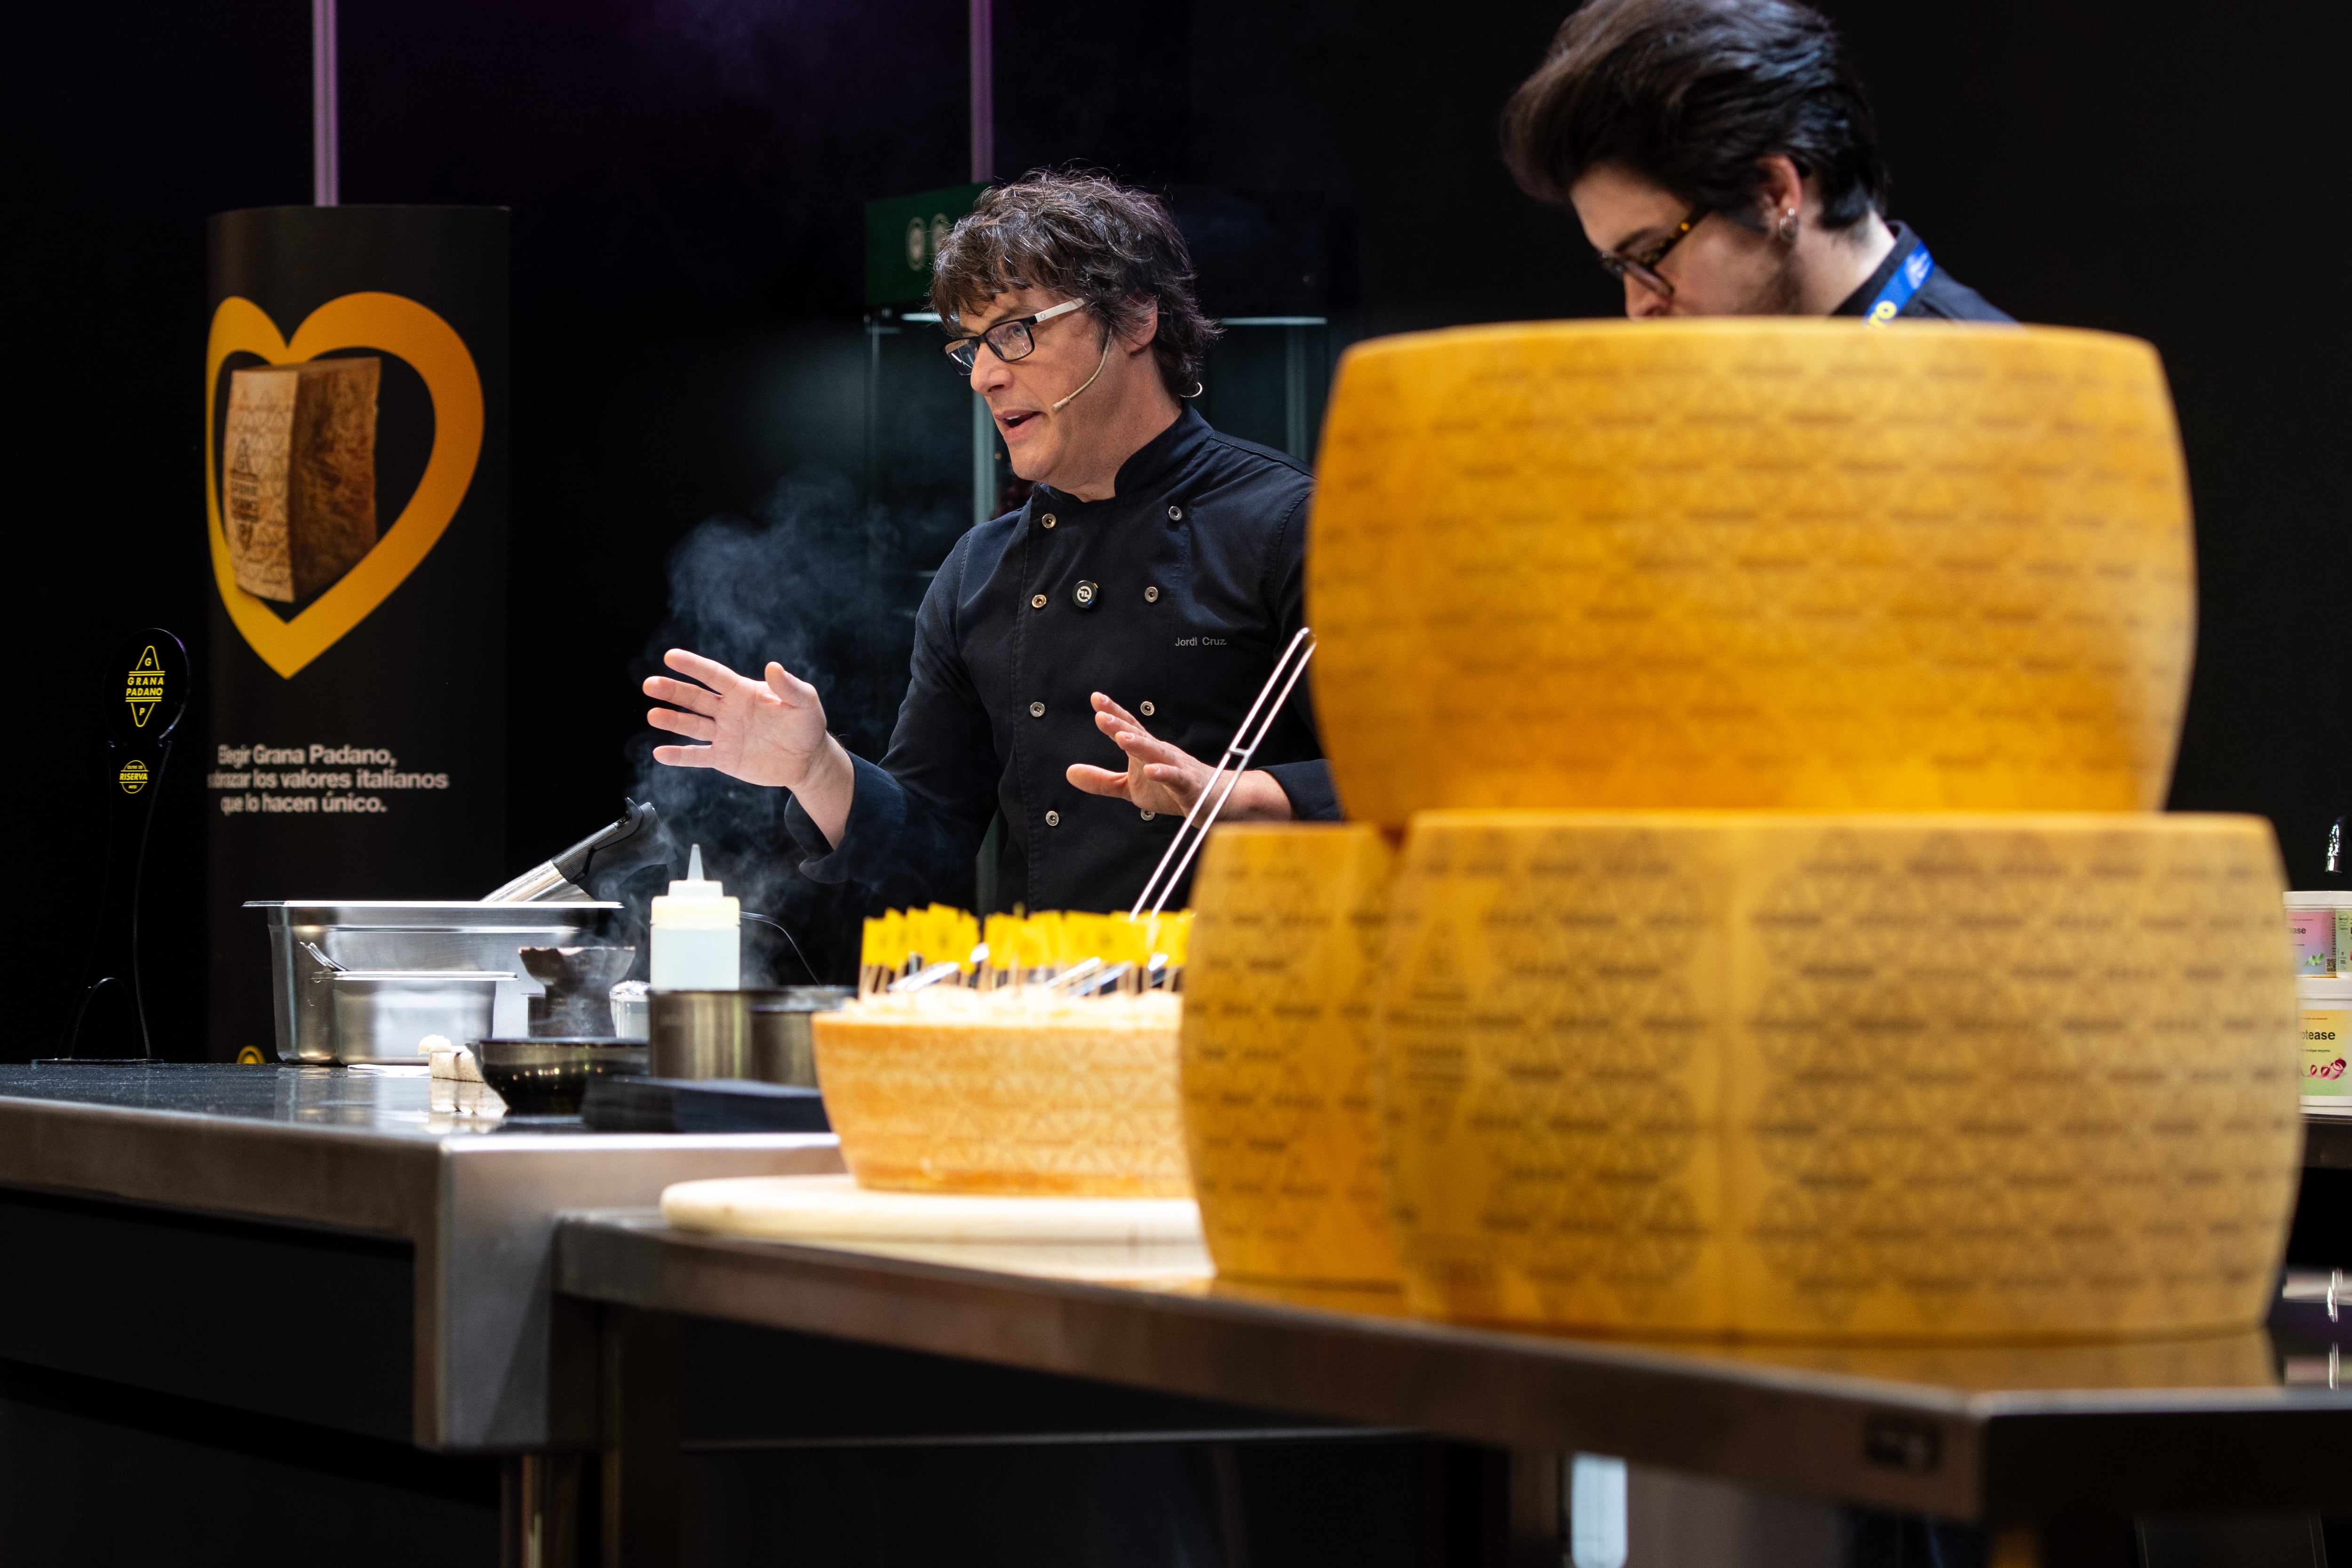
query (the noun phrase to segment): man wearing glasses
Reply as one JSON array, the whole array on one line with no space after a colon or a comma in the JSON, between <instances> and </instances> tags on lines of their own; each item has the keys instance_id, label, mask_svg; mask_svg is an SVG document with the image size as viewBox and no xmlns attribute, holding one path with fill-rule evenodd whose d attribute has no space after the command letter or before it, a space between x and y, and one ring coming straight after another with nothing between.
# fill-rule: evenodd
<instances>
[{"instance_id":1,"label":"man wearing glasses","mask_svg":"<svg viewBox=\"0 0 2352 1568\"><path fill-rule=\"evenodd\" d=\"M1851 316L1882 325L1899 317L2006 322L2010 319L1939 267L1916 232L1884 218L1887 179L1868 101L1830 23L1795 0L1590 0L1564 22L1544 62L1511 98L1501 121L1505 158L1525 190L1573 209L1602 267L1622 281L1629 317L1743 314Z\"/></svg>"},{"instance_id":2,"label":"man wearing glasses","mask_svg":"<svg viewBox=\"0 0 2352 1568\"><path fill-rule=\"evenodd\" d=\"M1189 405L1214 327L1197 308L1185 245L1162 203L1099 177L1045 173L987 192L939 250L931 297L950 333L941 371L963 376L988 405L1017 474L1036 486L1024 508L967 531L937 573L919 614L910 681L887 753L879 764L851 756L828 732L815 689L773 662L757 680L681 649L665 661L687 679L649 679L652 725L702 743L656 748L661 763L709 767L794 794L787 822L812 879L863 885L887 905L967 901L974 856L998 811L1006 822L996 901L1038 909L1125 910L1143 886L1220 755L1301 622L1307 471L1286 456L1218 434ZM1336 818L1339 809L1301 684L1223 810L1224 819Z\"/></svg>"}]
</instances>

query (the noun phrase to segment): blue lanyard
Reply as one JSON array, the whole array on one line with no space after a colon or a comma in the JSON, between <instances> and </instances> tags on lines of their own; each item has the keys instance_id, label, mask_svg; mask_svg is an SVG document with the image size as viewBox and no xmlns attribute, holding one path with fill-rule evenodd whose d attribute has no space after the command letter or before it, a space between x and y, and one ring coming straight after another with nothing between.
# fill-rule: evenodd
<instances>
[{"instance_id":1,"label":"blue lanyard","mask_svg":"<svg viewBox=\"0 0 2352 1568\"><path fill-rule=\"evenodd\" d=\"M1917 245L1885 284L1865 314L1865 324L1882 328L1896 317L1934 273L1935 265L1925 245Z\"/></svg>"}]
</instances>

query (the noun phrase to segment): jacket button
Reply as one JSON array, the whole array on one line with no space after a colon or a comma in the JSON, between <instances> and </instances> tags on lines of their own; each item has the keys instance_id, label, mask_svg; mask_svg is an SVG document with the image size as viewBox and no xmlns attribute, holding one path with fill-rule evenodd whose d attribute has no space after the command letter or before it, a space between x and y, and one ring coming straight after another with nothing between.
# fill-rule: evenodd
<instances>
[{"instance_id":1,"label":"jacket button","mask_svg":"<svg viewBox=\"0 0 2352 1568\"><path fill-rule=\"evenodd\" d=\"M1048 513L1043 515L1041 521L1043 528L1051 529L1056 525L1056 517L1053 514Z\"/></svg>"},{"instance_id":2,"label":"jacket button","mask_svg":"<svg viewBox=\"0 0 2352 1568\"><path fill-rule=\"evenodd\" d=\"M1073 594L1075 606L1082 610L1091 610L1097 603L1099 593L1098 584L1091 581L1081 581L1076 584Z\"/></svg>"},{"instance_id":3,"label":"jacket button","mask_svg":"<svg viewBox=\"0 0 2352 1568\"><path fill-rule=\"evenodd\" d=\"M1141 820L1148 822L1155 819L1156 813L1150 810L1142 810L1140 814Z\"/></svg>"},{"instance_id":4,"label":"jacket button","mask_svg":"<svg viewBox=\"0 0 2352 1568\"><path fill-rule=\"evenodd\" d=\"M1043 609L1048 602L1047 595L1041 593L1033 596L1031 603L1034 609Z\"/></svg>"},{"instance_id":5,"label":"jacket button","mask_svg":"<svg viewBox=\"0 0 2352 1568\"><path fill-rule=\"evenodd\" d=\"M1048 826L1058 826L1060 820L1058 810L1049 810L1045 813L1045 819Z\"/></svg>"},{"instance_id":6,"label":"jacket button","mask_svg":"<svg viewBox=\"0 0 2352 1568\"><path fill-rule=\"evenodd\" d=\"M1146 588L1144 595L1148 603L1157 602L1160 591L1156 585L1150 585Z\"/></svg>"},{"instance_id":7,"label":"jacket button","mask_svg":"<svg viewBox=\"0 0 2352 1568\"><path fill-rule=\"evenodd\" d=\"M1182 510L1180 505L1171 504L1167 510L1167 515L1171 521L1181 521L1183 515Z\"/></svg>"},{"instance_id":8,"label":"jacket button","mask_svg":"<svg viewBox=\"0 0 2352 1568\"><path fill-rule=\"evenodd\" d=\"M1033 701L1029 706L1029 712L1033 718L1042 718L1045 710L1045 705L1041 701Z\"/></svg>"},{"instance_id":9,"label":"jacket button","mask_svg":"<svg viewBox=\"0 0 2352 1568\"><path fill-rule=\"evenodd\" d=\"M1152 717L1156 711L1155 703L1147 700L1139 704L1139 711L1143 717Z\"/></svg>"}]
</instances>

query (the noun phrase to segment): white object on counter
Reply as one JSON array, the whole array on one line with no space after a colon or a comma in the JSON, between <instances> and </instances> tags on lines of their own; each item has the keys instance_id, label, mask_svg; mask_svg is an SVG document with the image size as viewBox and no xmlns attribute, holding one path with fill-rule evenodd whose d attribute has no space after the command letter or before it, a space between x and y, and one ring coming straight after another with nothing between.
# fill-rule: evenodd
<instances>
[{"instance_id":1,"label":"white object on counter","mask_svg":"<svg viewBox=\"0 0 2352 1568\"><path fill-rule=\"evenodd\" d=\"M429 1108L433 1112L447 1115L466 1115L489 1119L501 1118L507 1110L503 1100L482 1079L476 1058L470 1049L435 1035L419 1043L428 1057L430 1076Z\"/></svg>"},{"instance_id":2,"label":"white object on counter","mask_svg":"<svg viewBox=\"0 0 2352 1568\"><path fill-rule=\"evenodd\" d=\"M428 1057L430 1076L436 1079L474 1083L483 1082L476 1058L467 1047L453 1044L443 1037L431 1036L420 1042L420 1047Z\"/></svg>"},{"instance_id":3,"label":"white object on counter","mask_svg":"<svg viewBox=\"0 0 2352 1568\"><path fill-rule=\"evenodd\" d=\"M733 990L740 988L740 919L739 900L723 895L720 882L704 879L698 844L691 847L688 878L669 883L669 894L652 899L650 915L650 986L657 990Z\"/></svg>"},{"instance_id":4,"label":"white object on counter","mask_svg":"<svg viewBox=\"0 0 2352 1568\"><path fill-rule=\"evenodd\" d=\"M2294 946L2297 977L2352 977L2352 890L2314 890L2284 892L2284 902Z\"/></svg>"},{"instance_id":5,"label":"white object on counter","mask_svg":"<svg viewBox=\"0 0 2352 1568\"><path fill-rule=\"evenodd\" d=\"M2301 1092L2305 1101L2325 1101L2328 1109L2352 1110L2352 976L2300 977L2297 981L2300 1038L2302 1042Z\"/></svg>"}]
</instances>

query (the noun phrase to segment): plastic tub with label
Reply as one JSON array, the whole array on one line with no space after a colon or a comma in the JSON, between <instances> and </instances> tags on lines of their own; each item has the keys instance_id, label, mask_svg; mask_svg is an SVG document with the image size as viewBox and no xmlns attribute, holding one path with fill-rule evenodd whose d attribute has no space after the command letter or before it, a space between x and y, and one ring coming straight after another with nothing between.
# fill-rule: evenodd
<instances>
[{"instance_id":1,"label":"plastic tub with label","mask_svg":"<svg viewBox=\"0 0 2352 1568\"><path fill-rule=\"evenodd\" d=\"M2299 1032L2303 1046L2300 1090L2307 1108L2352 1116L2352 976L2298 978Z\"/></svg>"}]
</instances>

